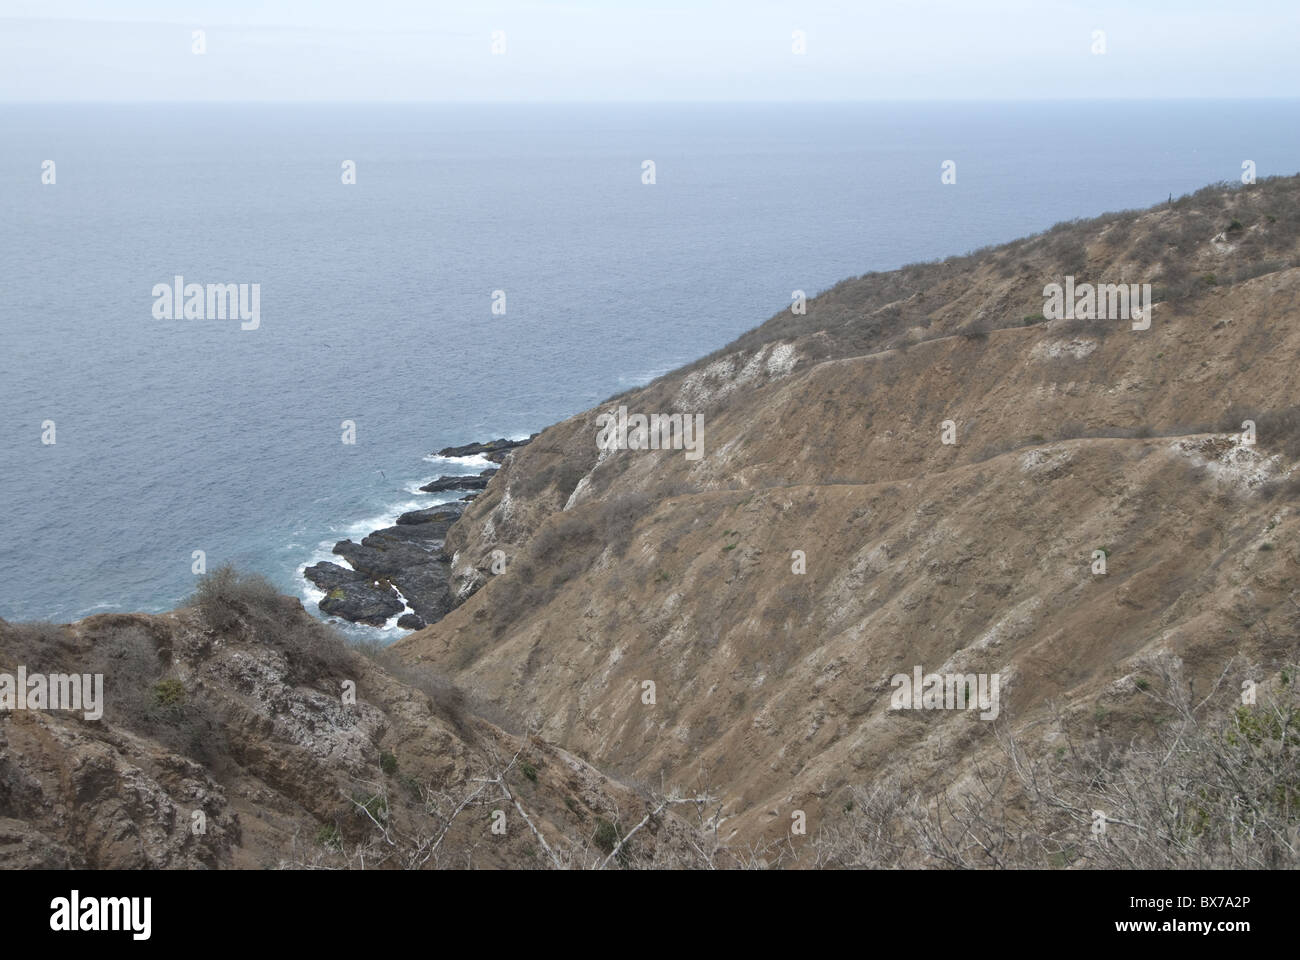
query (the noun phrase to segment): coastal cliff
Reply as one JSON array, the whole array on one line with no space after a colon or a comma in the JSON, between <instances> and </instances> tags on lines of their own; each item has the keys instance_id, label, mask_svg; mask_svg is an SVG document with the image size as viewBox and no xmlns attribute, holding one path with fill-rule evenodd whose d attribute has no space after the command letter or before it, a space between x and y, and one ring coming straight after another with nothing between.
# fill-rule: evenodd
<instances>
[{"instance_id":1,"label":"coastal cliff","mask_svg":"<svg viewBox=\"0 0 1300 960\"><path fill-rule=\"evenodd\" d=\"M102 669L111 682L103 721L29 710L0 717L0 848L14 865L164 866L1088 866L1087 824L1050 846L1089 803L1087 769L1140 770L1141 749L1179 723L1197 723L1209 751L1221 724L1256 724L1231 744L1275 743L1274 727L1238 710L1289 702L1300 627L1296 504L1300 491L1300 178L1274 178L1243 188L1216 186L1149 210L1110 214L960 257L850 279L779 314L712 355L519 441L495 441L486 454L500 469L431 484L430 494L468 493L334 551L349 564L318 564L323 611L378 624L411 607L418 629L387 649L350 650L298 605L226 570L186 609L159 616L98 616L67 626L0 624L5 662ZM922 824L933 811L970 810L971 796L1017 817L1023 839L998 846L932 834L873 847L865 838L882 824ZM998 700L981 709L898 709L898 676L997 677ZM1150 285L1150 312L1048 319L1045 290L1086 285ZM624 443L637 415L680 418L662 436L698 422L691 446ZM1268 753L1285 799L1296 789L1295 752L1288 742ZM1245 862L1288 856L1274 841L1251 839ZM1119 797L1114 822L1147 823Z\"/></svg>"},{"instance_id":2,"label":"coastal cliff","mask_svg":"<svg viewBox=\"0 0 1300 960\"><path fill-rule=\"evenodd\" d=\"M1229 710L1244 682L1262 683L1296 655L1296 462L1300 452L1300 262L1297 245L1300 181L1288 177L1243 188L1211 187L1167 205L1060 225L1043 234L953 259L850 279L808 301L805 316L788 309L711 356L549 428L509 458L447 536L454 588L464 605L396 647L404 659L429 665L536 726L542 737L629 781L703 783L721 795L727 836L738 843L787 837L794 810L822 824L852 805L854 787L899 775L928 795L968 779L979 760L1003 758L995 725L1024 734L1026 749L1043 754L1076 739L1118 744L1150 728L1158 663L1177 661L1187 684ZM891 711L891 678L916 667L1002 677L1001 718L991 725L960 711ZM703 457L677 450L597 449L600 415L628 412L703 414ZM1152 284L1149 326L1122 318L1044 319L1045 287L1065 283ZM505 554L504 573L492 574L493 551ZM1248 419L1256 442L1241 442Z\"/></svg>"}]
</instances>

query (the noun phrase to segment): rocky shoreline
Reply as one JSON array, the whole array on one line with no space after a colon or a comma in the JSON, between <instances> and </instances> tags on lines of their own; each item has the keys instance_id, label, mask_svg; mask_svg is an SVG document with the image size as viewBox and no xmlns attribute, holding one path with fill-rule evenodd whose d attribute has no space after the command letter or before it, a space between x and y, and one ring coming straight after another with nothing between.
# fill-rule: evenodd
<instances>
[{"instance_id":1,"label":"rocky shoreline","mask_svg":"<svg viewBox=\"0 0 1300 960\"><path fill-rule=\"evenodd\" d=\"M332 551L347 564L324 561L306 567L303 576L326 594L318 603L321 613L378 628L397 615L399 628L416 631L444 617L456 605L450 587L451 557L443 553L447 534L471 501L486 488L499 467L491 467L476 475L444 475L418 488L421 492L431 494L465 491L459 502L444 503L402 514L393 525L369 533L359 544L349 539L337 542ZM500 465L511 451L530 442L537 434L523 440L500 439L444 448L436 455L449 458L479 455Z\"/></svg>"}]
</instances>

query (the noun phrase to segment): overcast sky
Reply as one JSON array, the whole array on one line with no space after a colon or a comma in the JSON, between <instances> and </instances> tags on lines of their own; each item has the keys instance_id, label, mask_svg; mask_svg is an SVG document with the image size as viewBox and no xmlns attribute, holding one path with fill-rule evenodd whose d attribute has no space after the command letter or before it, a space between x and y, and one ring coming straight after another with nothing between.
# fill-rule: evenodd
<instances>
[{"instance_id":1,"label":"overcast sky","mask_svg":"<svg viewBox=\"0 0 1300 960\"><path fill-rule=\"evenodd\" d=\"M1107 3L1011 0L599 0L578 3L537 0L198 0L0 0L0 100L355 100L432 101L1026 99L1060 98L1293 97L1300 93L1300 1L1119 0ZM192 53L192 30L206 31L206 53ZM506 53L492 54L492 31L504 31ZM1091 53L1095 29L1105 31L1105 55ZM806 34L806 55L791 52L796 29Z\"/></svg>"}]
</instances>

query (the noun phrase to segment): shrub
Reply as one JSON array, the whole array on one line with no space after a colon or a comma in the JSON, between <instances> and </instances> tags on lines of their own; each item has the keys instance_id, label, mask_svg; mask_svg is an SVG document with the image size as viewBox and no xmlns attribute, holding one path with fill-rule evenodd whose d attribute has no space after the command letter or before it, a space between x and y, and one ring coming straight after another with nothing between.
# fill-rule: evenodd
<instances>
[{"instance_id":1,"label":"shrub","mask_svg":"<svg viewBox=\"0 0 1300 960\"><path fill-rule=\"evenodd\" d=\"M316 843L321 846L337 851L341 851L343 842L342 836L338 828L333 823L322 825L318 831L316 837Z\"/></svg>"},{"instance_id":2,"label":"shrub","mask_svg":"<svg viewBox=\"0 0 1300 960\"><path fill-rule=\"evenodd\" d=\"M966 324L958 330L958 335L968 341L982 341L987 339L993 327L992 321L987 318L979 318Z\"/></svg>"},{"instance_id":3,"label":"shrub","mask_svg":"<svg viewBox=\"0 0 1300 960\"><path fill-rule=\"evenodd\" d=\"M307 614L296 599L279 596L273 585L259 574L239 572L228 564L202 577L191 602L203 623L219 634L238 634L276 649L284 655L288 666L287 677L293 683L316 682L339 675L349 662L349 655L341 635L330 627Z\"/></svg>"},{"instance_id":4,"label":"shrub","mask_svg":"<svg viewBox=\"0 0 1300 960\"><path fill-rule=\"evenodd\" d=\"M257 574L241 574L232 565L226 564L202 577L189 603L198 610L201 619L217 633L226 633L232 630L246 618L258 613L270 613L278 601L278 594L272 585L263 577Z\"/></svg>"},{"instance_id":5,"label":"shrub","mask_svg":"<svg viewBox=\"0 0 1300 960\"><path fill-rule=\"evenodd\" d=\"M169 678L160 681L154 685L154 701L157 706L164 708L170 708L182 706L185 700L185 689L183 684L179 679Z\"/></svg>"},{"instance_id":6,"label":"shrub","mask_svg":"<svg viewBox=\"0 0 1300 960\"><path fill-rule=\"evenodd\" d=\"M1152 692L1141 700L1158 710L1150 739L1121 747L1101 737L1092 742L1070 738L1068 750L1045 755L1008 736L998 738L1002 756L976 767L971 788L927 797L901 775L853 789L853 809L825 827L817 840L819 863L836 867L1076 868L1129 869L1294 869L1298 862L1293 838L1300 825L1300 786L1294 725L1300 714L1300 700L1288 680L1264 687L1259 706L1241 706L1194 696L1176 661L1155 662L1159 681L1138 680L1138 687ZM1078 826L1095 810L1103 810L1113 827L1106 843L1078 842ZM1099 724L1106 716L1098 703L1095 714Z\"/></svg>"},{"instance_id":7,"label":"shrub","mask_svg":"<svg viewBox=\"0 0 1300 960\"><path fill-rule=\"evenodd\" d=\"M384 822L388 819L389 809L387 798L381 793L368 796L360 792L356 792L353 796L356 811L358 816L364 818L368 817L380 823Z\"/></svg>"},{"instance_id":8,"label":"shrub","mask_svg":"<svg viewBox=\"0 0 1300 960\"><path fill-rule=\"evenodd\" d=\"M1268 481L1260 485L1259 489L1262 494L1269 498L1281 497L1287 499L1300 499L1300 476L1295 476L1288 478Z\"/></svg>"},{"instance_id":9,"label":"shrub","mask_svg":"<svg viewBox=\"0 0 1300 960\"><path fill-rule=\"evenodd\" d=\"M1224 413L1211 430L1205 432L1240 433L1244 420L1256 421L1257 441L1260 447L1269 452L1281 452L1291 458L1300 458L1300 404L1274 410L1263 410L1236 402Z\"/></svg>"},{"instance_id":10,"label":"shrub","mask_svg":"<svg viewBox=\"0 0 1300 960\"><path fill-rule=\"evenodd\" d=\"M524 499L532 499L551 486L557 491L559 503L563 505L581 480L594 465L595 457L593 452L588 463L585 458L579 458L566 454L555 456L549 464L542 466L539 453L534 452L528 463L528 469L510 489L512 496Z\"/></svg>"},{"instance_id":11,"label":"shrub","mask_svg":"<svg viewBox=\"0 0 1300 960\"><path fill-rule=\"evenodd\" d=\"M593 841L597 847L607 854L611 853L620 839L618 830L614 824L604 818L597 818Z\"/></svg>"},{"instance_id":12,"label":"shrub","mask_svg":"<svg viewBox=\"0 0 1300 960\"><path fill-rule=\"evenodd\" d=\"M193 707L188 703L185 687L178 678L166 678L155 683L149 691L148 701L143 710L143 722L138 725L146 732L160 740L176 751L196 757L208 757L207 745L204 741L204 732L209 725L200 706Z\"/></svg>"},{"instance_id":13,"label":"shrub","mask_svg":"<svg viewBox=\"0 0 1300 960\"><path fill-rule=\"evenodd\" d=\"M0 623L0 665L11 671L20 665L49 664L60 665L73 648L72 638L61 626L45 621L25 623Z\"/></svg>"}]
</instances>

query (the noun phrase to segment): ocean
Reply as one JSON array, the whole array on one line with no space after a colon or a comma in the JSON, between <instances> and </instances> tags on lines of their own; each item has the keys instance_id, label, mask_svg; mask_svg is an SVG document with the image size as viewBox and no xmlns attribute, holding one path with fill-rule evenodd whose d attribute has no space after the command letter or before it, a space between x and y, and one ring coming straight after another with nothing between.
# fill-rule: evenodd
<instances>
[{"instance_id":1,"label":"ocean","mask_svg":"<svg viewBox=\"0 0 1300 960\"><path fill-rule=\"evenodd\" d=\"M448 444L526 435L709 352L790 305L792 290L818 291L844 278L1010 240L1066 219L1149 205L1240 174L1246 159L1264 176L1300 171L1300 102L1146 102L697 105L0 105L0 498L9 528L0 545L0 618L68 621L101 611L167 611L194 590L193 553L261 572L314 609L314 590L298 573L345 537L359 538L404 511L439 502L414 488L441 473L482 469L428 456ZM259 284L259 326L246 331L238 318L159 319L153 289L181 275L186 283ZM955 162L956 184L940 183L941 164ZM643 184L643 161L654 161L655 183ZM345 161L355 164L355 184L342 183ZM355 424L355 444L342 443L346 420Z\"/></svg>"}]
</instances>

